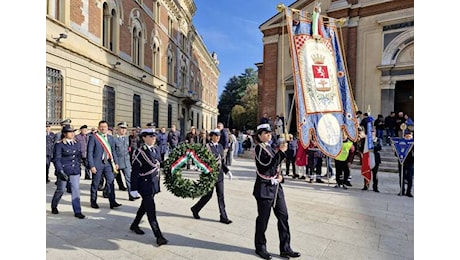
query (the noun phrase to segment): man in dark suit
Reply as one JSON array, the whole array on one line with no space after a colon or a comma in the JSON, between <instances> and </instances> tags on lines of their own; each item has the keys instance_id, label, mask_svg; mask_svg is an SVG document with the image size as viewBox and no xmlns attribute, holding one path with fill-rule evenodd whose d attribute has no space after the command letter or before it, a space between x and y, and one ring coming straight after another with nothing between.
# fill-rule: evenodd
<instances>
[{"instance_id":1,"label":"man in dark suit","mask_svg":"<svg viewBox=\"0 0 460 260\"><path fill-rule=\"evenodd\" d=\"M89 166L92 174L93 174L92 179L90 197L91 195L91 208L99 208L97 201L97 192L101 177L104 174L107 184L107 189L106 189L111 209L122 205L115 201L114 178L114 173L118 173L118 157L116 153L114 137L108 134L108 125L107 121L103 120L98 123L98 132L89 136L87 151L87 157Z\"/></svg>"},{"instance_id":2,"label":"man in dark suit","mask_svg":"<svg viewBox=\"0 0 460 260\"><path fill-rule=\"evenodd\" d=\"M130 195L133 197L137 197L139 193L142 197L142 201L135 218L130 227L131 230L140 235L145 233L139 228L139 224L144 214L147 213L148 220L154 234L157 239L156 243L160 246L168 242L161 233L156 216L156 209L154 199L156 193L160 192L160 186L159 175L161 155L159 148L155 145L157 137L152 128L148 129L144 129L141 133L141 137L143 141L143 145L134 151L133 155L131 181L131 190Z\"/></svg>"},{"instance_id":3,"label":"man in dark suit","mask_svg":"<svg viewBox=\"0 0 460 260\"><path fill-rule=\"evenodd\" d=\"M227 174L230 180L232 179L232 174L227 166L224 161L224 154L222 145L219 142L221 130L215 129L210 132L211 142L206 145L207 147L216 158L219 169L219 174L215 185L219 208L220 214L220 222L227 224L233 223L228 218L225 208L224 195L224 178L223 173ZM200 219L199 212L207 203L211 199L212 195L214 189L213 189L205 195L191 208L194 218Z\"/></svg>"},{"instance_id":4,"label":"man in dark suit","mask_svg":"<svg viewBox=\"0 0 460 260\"><path fill-rule=\"evenodd\" d=\"M287 149L287 143L281 143L277 152L268 144L271 139L272 131L269 124L262 124L257 127L256 140L257 145L255 148L255 160L257 171L257 175L253 191L253 195L257 202L257 207L258 215L256 219L255 244L255 251L261 258L270 259L273 257L268 253L266 246L266 241L265 232L267 228L272 208L278 221L278 230L280 242L279 244L280 254L283 257L300 257L300 253L293 251L290 246L290 233L288 221L288 213L283 190L281 184L283 177L280 170L282 161L286 158L285 152Z\"/></svg>"}]
</instances>

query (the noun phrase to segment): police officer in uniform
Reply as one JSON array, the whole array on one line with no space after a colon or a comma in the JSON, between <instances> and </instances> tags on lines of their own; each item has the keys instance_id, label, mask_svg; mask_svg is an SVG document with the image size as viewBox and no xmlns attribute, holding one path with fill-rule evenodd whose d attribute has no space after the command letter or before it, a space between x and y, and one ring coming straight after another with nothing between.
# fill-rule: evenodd
<instances>
[{"instance_id":1,"label":"police officer in uniform","mask_svg":"<svg viewBox=\"0 0 460 260\"><path fill-rule=\"evenodd\" d=\"M168 242L161 233L156 216L156 208L154 200L154 195L160 191L160 177L159 175L161 155L159 149L155 145L156 139L156 135L153 129L149 128L142 131L141 136L143 143L139 148L134 151L133 156L131 178L131 197L138 197L138 193L142 196L142 201L135 218L130 227L131 230L140 235L145 233L139 228L139 224L144 214L146 213L152 230L156 238L156 242L160 246Z\"/></svg>"},{"instance_id":2,"label":"police officer in uniform","mask_svg":"<svg viewBox=\"0 0 460 260\"><path fill-rule=\"evenodd\" d=\"M219 129L215 129L210 132L211 141L206 146L216 158L219 169L219 174L217 180L215 184L220 214L220 222L226 224L233 223L228 218L225 208L224 195L224 178L223 173L227 174L230 180L232 179L232 174L227 166L224 161L224 150L223 146L219 142L221 132ZM191 209L194 219L200 219L199 212L207 203L211 199L214 188L212 190L202 197Z\"/></svg>"},{"instance_id":3,"label":"police officer in uniform","mask_svg":"<svg viewBox=\"0 0 460 260\"><path fill-rule=\"evenodd\" d=\"M72 205L75 217L82 219L86 217L81 213L80 192L81 158L82 160L80 146L74 138L75 136L74 129L67 125L63 127L62 132L63 138L55 145L54 162L57 172L58 182L57 187L52 199L51 206L52 214L59 214L57 207L66 187L69 182L71 187Z\"/></svg>"},{"instance_id":4,"label":"police officer in uniform","mask_svg":"<svg viewBox=\"0 0 460 260\"><path fill-rule=\"evenodd\" d=\"M253 191L253 194L257 202L258 214L256 220L255 241L255 251L261 258L270 259L273 257L267 252L266 245L266 240L265 233L269 221L270 213L272 208L278 220L278 229L280 241L279 247L280 251L280 256L285 258L294 257L300 257L301 254L292 250L290 246L290 233L288 221L288 212L281 183L283 179L280 169L282 161L286 158L285 152L287 149L287 143L280 144L278 151L274 150L269 143L272 137L271 129L269 124L262 124L257 127L255 139L257 143L255 150L255 159L257 175Z\"/></svg>"},{"instance_id":5,"label":"police officer in uniform","mask_svg":"<svg viewBox=\"0 0 460 260\"><path fill-rule=\"evenodd\" d=\"M46 183L48 183L50 182L49 177L49 170L53 155L54 146L55 142L56 136L51 130L51 124L48 120L46 123Z\"/></svg>"}]
</instances>

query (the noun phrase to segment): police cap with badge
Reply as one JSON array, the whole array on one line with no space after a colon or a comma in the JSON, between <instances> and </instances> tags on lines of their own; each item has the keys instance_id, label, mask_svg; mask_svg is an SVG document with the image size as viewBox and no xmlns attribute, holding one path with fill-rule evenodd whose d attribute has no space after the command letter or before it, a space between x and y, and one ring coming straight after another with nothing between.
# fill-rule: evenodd
<instances>
[{"instance_id":1,"label":"police cap with badge","mask_svg":"<svg viewBox=\"0 0 460 260\"><path fill-rule=\"evenodd\" d=\"M143 129L140 134L142 138L143 137L148 136L156 137L156 135L155 131L152 130L154 129L149 128L147 129Z\"/></svg>"},{"instance_id":2,"label":"police cap with badge","mask_svg":"<svg viewBox=\"0 0 460 260\"><path fill-rule=\"evenodd\" d=\"M61 131L63 134L70 132L74 132L77 130L73 128L69 125L64 125Z\"/></svg>"},{"instance_id":3,"label":"police cap with badge","mask_svg":"<svg viewBox=\"0 0 460 260\"><path fill-rule=\"evenodd\" d=\"M212 137L213 135L220 136L221 134L220 130L218 129L214 129L210 131L209 136Z\"/></svg>"},{"instance_id":4,"label":"police cap with badge","mask_svg":"<svg viewBox=\"0 0 460 260\"><path fill-rule=\"evenodd\" d=\"M269 124L265 123L263 124L261 124L257 126L257 134L261 134L263 132L272 132L272 131Z\"/></svg>"},{"instance_id":5,"label":"police cap with badge","mask_svg":"<svg viewBox=\"0 0 460 260\"><path fill-rule=\"evenodd\" d=\"M127 128L128 127L126 122L121 122L116 125L120 128Z\"/></svg>"}]
</instances>

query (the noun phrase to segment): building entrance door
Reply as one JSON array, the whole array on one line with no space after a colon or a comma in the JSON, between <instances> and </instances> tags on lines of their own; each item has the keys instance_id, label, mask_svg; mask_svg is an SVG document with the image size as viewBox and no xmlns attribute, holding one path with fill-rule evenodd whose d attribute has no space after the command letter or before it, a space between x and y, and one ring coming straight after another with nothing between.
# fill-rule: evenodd
<instances>
[{"instance_id":1,"label":"building entrance door","mask_svg":"<svg viewBox=\"0 0 460 260\"><path fill-rule=\"evenodd\" d=\"M414 80L407 80L403 81L397 81L395 87L395 93L394 110L396 114L401 111L408 114L413 120L415 119L414 110Z\"/></svg>"}]
</instances>

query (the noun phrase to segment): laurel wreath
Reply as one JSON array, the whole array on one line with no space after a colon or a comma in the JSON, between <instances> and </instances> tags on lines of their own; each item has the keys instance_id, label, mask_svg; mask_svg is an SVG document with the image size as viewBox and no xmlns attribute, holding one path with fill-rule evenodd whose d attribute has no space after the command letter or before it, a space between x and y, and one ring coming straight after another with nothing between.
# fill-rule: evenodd
<instances>
[{"instance_id":1,"label":"laurel wreath","mask_svg":"<svg viewBox=\"0 0 460 260\"><path fill-rule=\"evenodd\" d=\"M167 189L177 197L186 198L195 198L203 196L212 190L216 182L219 171L216 160L212 153L202 144L192 144L184 143L177 146L170 152L169 156L165 161L163 170L164 172L164 183ZM195 181L182 177L182 169L188 160L192 160L194 165L198 167L201 171L199 179Z\"/></svg>"}]
</instances>

